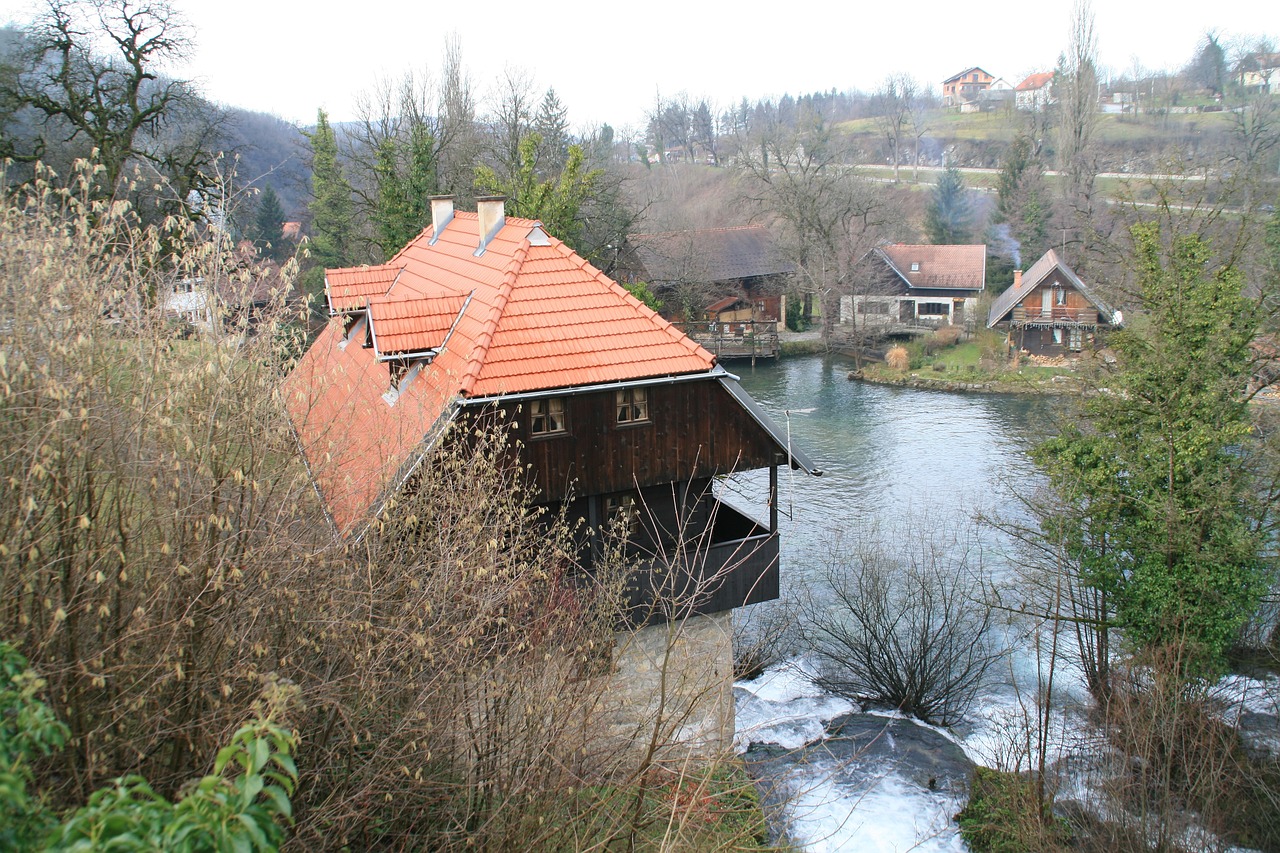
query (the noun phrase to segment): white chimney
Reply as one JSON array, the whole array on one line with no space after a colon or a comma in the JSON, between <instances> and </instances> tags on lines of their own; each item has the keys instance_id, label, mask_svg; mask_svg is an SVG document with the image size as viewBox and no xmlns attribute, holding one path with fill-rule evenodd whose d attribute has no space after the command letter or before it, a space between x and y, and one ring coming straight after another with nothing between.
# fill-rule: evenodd
<instances>
[{"instance_id":1,"label":"white chimney","mask_svg":"<svg viewBox=\"0 0 1280 853\"><path fill-rule=\"evenodd\" d=\"M476 199L478 219L479 243L474 256L479 256L483 254L489 242L505 224L505 196L498 195L480 197Z\"/></svg>"},{"instance_id":2,"label":"white chimney","mask_svg":"<svg viewBox=\"0 0 1280 853\"><path fill-rule=\"evenodd\" d=\"M431 213L433 228L433 235L429 244L434 245L441 233L454 217L453 195L430 196Z\"/></svg>"}]
</instances>

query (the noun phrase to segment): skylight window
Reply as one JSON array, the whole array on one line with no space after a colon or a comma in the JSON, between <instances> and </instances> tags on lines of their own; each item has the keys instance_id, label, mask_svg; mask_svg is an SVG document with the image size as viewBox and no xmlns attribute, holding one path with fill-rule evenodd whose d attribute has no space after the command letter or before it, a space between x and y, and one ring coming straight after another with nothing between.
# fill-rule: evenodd
<instances>
[{"instance_id":1,"label":"skylight window","mask_svg":"<svg viewBox=\"0 0 1280 853\"><path fill-rule=\"evenodd\" d=\"M911 272L918 272L920 269L920 264L917 262L913 262L911 265Z\"/></svg>"}]
</instances>

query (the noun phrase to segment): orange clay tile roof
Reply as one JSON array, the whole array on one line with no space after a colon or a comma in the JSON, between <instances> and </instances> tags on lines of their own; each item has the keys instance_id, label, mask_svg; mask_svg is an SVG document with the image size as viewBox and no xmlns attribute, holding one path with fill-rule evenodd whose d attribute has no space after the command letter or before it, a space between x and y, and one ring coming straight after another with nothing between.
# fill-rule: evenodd
<instances>
[{"instance_id":1,"label":"orange clay tile roof","mask_svg":"<svg viewBox=\"0 0 1280 853\"><path fill-rule=\"evenodd\" d=\"M1016 91L1027 91L1038 90L1049 84L1053 80L1054 72L1044 72L1040 73L1034 73L1030 75L1016 87Z\"/></svg>"},{"instance_id":2,"label":"orange clay tile roof","mask_svg":"<svg viewBox=\"0 0 1280 853\"><path fill-rule=\"evenodd\" d=\"M944 289L981 291L985 285L986 245L924 245L890 244L879 247L878 251L911 288Z\"/></svg>"},{"instance_id":3,"label":"orange clay tile roof","mask_svg":"<svg viewBox=\"0 0 1280 853\"><path fill-rule=\"evenodd\" d=\"M325 283L330 314L336 314L363 309L369 296L386 294L399 273L399 268L389 265L380 265L331 270L326 270Z\"/></svg>"},{"instance_id":4,"label":"orange clay tile roof","mask_svg":"<svg viewBox=\"0 0 1280 853\"><path fill-rule=\"evenodd\" d=\"M344 318L334 317L282 386L286 403L309 469L333 522L343 536L353 533L409 475L459 400L712 371L715 358L531 220L508 218L477 258L478 224L476 213L456 212L432 245L433 229L428 229L381 267L327 271L331 300L337 284L343 305L353 305L359 289L371 287L374 279L388 283L380 293L364 295L372 315L373 336L381 353L442 348L394 397L388 364L380 363L359 324L344 346Z\"/></svg>"}]
</instances>

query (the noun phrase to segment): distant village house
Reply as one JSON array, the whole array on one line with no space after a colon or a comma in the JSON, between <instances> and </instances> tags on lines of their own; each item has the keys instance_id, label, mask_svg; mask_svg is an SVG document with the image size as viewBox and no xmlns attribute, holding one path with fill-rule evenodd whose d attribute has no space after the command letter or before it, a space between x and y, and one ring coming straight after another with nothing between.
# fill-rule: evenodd
<instances>
[{"instance_id":1,"label":"distant village house","mask_svg":"<svg viewBox=\"0 0 1280 853\"><path fill-rule=\"evenodd\" d=\"M840 323L853 323L869 330L879 329L889 334L900 328L973 325L978 300L985 288L986 262L986 245L927 245L890 244L874 248L858 262L853 277L853 292L840 298Z\"/></svg>"}]
</instances>

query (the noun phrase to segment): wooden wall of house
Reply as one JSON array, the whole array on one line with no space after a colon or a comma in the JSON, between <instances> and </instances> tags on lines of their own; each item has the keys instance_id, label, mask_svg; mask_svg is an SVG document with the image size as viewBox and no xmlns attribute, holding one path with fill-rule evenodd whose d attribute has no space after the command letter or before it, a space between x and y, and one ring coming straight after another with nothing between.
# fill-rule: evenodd
<instances>
[{"instance_id":1,"label":"wooden wall of house","mask_svg":"<svg viewBox=\"0 0 1280 853\"><path fill-rule=\"evenodd\" d=\"M1065 294L1065 307L1070 315L1074 317L1077 311L1095 311L1096 309L1086 297L1068 283L1064 282L1055 283L1052 279L1039 285L1027 294L1020 304L1031 315L1038 314L1041 310L1044 298L1043 293L1049 291L1050 306L1055 308L1062 307L1057 304L1055 296L1052 291L1058 286L1063 287Z\"/></svg>"},{"instance_id":2,"label":"wooden wall of house","mask_svg":"<svg viewBox=\"0 0 1280 853\"><path fill-rule=\"evenodd\" d=\"M776 463L777 449L771 437L716 380L648 386L649 421L637 424L618 424L614 391L564 397L565 432L536 437L531 434L529 406L506 405L503 410L519 424L514 434L522 440L521 462L530 466L535 485L549 501L559 501L571 490L579 496L611 493L714 476L719 473L760 468Z\"/></svg>"}]
</instances>

